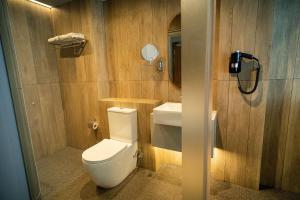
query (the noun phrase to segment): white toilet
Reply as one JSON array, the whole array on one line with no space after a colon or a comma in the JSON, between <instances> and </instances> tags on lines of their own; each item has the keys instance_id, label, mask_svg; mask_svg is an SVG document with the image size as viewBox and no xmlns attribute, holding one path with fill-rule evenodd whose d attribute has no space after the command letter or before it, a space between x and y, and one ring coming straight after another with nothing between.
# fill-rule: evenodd
<instances>
[{"instance_id":1,"label":"white toilet","mask_svg":"<svg viewBox=\"0 0 300 200\"><path fill-rule=\"evenodd\" d=\"M117 107L113 107L108 109L108 121L109 125L110 139L105 139L93 146L83 152L82 157L83 164L89 173L93 181L99 186L105 188L110 188L115 186L119 184L136 168L137 158L137 114L136 109L123 108Z\"/></svg>"}]
</instances>

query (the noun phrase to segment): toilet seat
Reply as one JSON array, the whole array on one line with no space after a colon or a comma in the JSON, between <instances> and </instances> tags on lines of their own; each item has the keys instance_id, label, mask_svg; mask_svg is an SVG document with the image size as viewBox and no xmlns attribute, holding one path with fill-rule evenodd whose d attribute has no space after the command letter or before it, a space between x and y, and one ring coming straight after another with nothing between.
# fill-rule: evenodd
<instances>
[{"instance_id":1,"label":"toilet seat","mask_svg":"<svg viewBox=\"0 0 300 200\"><path fill-rule=\"evenodd\" d=\"M104 140L84 151L82 155L82 159L87 162L90 163L99 163L106 162L112 159L121 152L125 149L130 145L129 143L121 142L116 140L108 139L104 139Z\"/></svg>"}]
</instances>

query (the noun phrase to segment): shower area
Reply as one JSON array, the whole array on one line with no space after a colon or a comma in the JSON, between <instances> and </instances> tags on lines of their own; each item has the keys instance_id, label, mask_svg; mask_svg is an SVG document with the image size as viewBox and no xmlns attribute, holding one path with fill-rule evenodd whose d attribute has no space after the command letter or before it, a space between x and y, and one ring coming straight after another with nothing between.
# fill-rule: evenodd
<instances>
[{"instance_id":1,"label":"shower area","mask_svg":"<svg viewBox=\"0 0 300 200\"><path fill-rule=\"evenodd\" d=\"M7 0L9 21L17 66L19 89L24 99L26 115L30 131L30 138L40 184L41 196L44 197L58 189L75 180L87 178L82 167L81 158L82 151L103 139L101 131L95 131L88 127L88 122L95 119L99 119L99 111L97 100L109 96L104 37L105 39L104 20L104 3L98 0L88 1L74 1L52 9L24 0ZM59 48L48 43L48 39L58 35L66 34L71 32L84 33L88 41L83 53L78 51L78 47Z\"/></svg>"},{"instance_id":2,"label":"shower area","mask_svg":"<svg viewBox=\"0 0 300 200\"><path fill-rule=\"evenodd\" d=\"M31 185L36 197L41 196L46 199L63 199L72 197L72 191L76 190L75 194L80 196L81 189L87 194L92 193L96 187L90 180L82 166L81 155L84 150L108 137L106 128L107 124L101 116L99 100L106 98L141 98L180 101L180 91L168 81L168 72L158 73L155 67L140 60L140 48L148 42L157 44L162 54L166 57L168 24L174 17L180 13L180 1L176 0L169 3L159 0L139 1L130 0L122 1L112 0L108 1L94 0L87 0L60 1L60 5L50 8L23 0L8 0L7 7L10 30L16 60L18 89L24 100L25 113L30 133L25 136L31 143L33 155L26 160L36 165L29 166L32 177L36 168L39 182ZM68 33L82 33L87 42L77 46L61 47L53 37ZM178 181L171 187L172 193L181 195ZM100 127L95 131L87 125L92 121L100 122ZM175 163L180 163L181 157L178 153L163 153L165 157L176 155ZM165 29L165 36L161 38L157 34ZM114 190L105 195L115 196ZM155 154L151 147L149 154ZM147 175L142 169L142 177ZM31 147L24 147L29 151ZM40 186L40 194L37 193Z\"/></svg>"}]
</instances>

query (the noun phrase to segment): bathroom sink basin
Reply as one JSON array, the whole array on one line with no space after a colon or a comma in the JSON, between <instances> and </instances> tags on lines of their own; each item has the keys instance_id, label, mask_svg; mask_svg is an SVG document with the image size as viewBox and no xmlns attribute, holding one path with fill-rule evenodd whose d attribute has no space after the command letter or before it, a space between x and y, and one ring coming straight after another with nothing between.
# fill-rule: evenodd
<instances>
[{"instance_id":1,"label":"bathroom sink basin","mask_svg":"<svg viewBox=\"0 0 300 200\"><path fill-rule=\"evenodd\" d=\"M168 125L173 126L177 126L181 127L181 121L182 105L181 103L177 103L167 102L153 109L153 122L156 124Z\"/></svg>"}]
</instances>

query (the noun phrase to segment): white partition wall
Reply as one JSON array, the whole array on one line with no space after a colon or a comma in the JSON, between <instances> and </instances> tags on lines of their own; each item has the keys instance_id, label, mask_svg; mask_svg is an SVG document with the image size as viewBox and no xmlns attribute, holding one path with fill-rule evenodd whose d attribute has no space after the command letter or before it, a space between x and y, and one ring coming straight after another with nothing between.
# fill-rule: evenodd
<instances>
[{"instance_id":1,"label":"white partition wall","mask_svg":"<svg viewBox=\"0 0 300 200\"><path fill-rule=\"evenodd\" d=\"M210 77L211 59L212 41L213 13L214 1L206 0L182 0L182 76L182 97L183 109L182 126L183 178L183 195L184 199L193 200L193 199L202 200L207 199L208 193L208 177L210 153L210 140L208 136L211 105L210 102Z\"/></svg>"}]
</instances>

